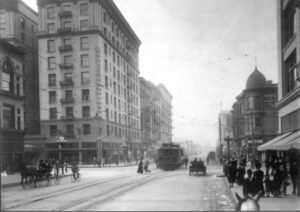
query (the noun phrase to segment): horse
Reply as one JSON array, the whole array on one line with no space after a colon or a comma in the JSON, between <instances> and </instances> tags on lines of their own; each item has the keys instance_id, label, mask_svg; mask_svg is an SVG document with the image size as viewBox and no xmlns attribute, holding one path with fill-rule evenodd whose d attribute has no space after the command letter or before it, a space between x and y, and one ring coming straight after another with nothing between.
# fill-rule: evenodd
<instances>
[{"instance_id":1,"label":"horse","mask_svg":"<svg viewBox=\"0 0 300 212\"><path fill-rule=\"evenodd\" d=\"M261 195L261 191L254 196L254 197L251 195L247 195L247 197L243 198L237 193L235 193L236 196L238 200L238 202L236 206L236 211L258 211L260 210L260 206L258 202Z\"/></svg>"},{"instance_id":2,"label":"horse","mask_svg":"<svg viewBox=\"0 0 300 212\"><path fill-rule=\"evenodd\" d=\"M36 168L30 167L32 168L27 168L26 164L24 163L22 163L21 166L21 172L20 170L21 178L21 186L22 184L23 188L25 188L27 184L29 179L33 180L35 187L36 185L36 172L37 172ZM25 179L25 183L24 185L24 181Z\"/></svg>"}]
</instances>

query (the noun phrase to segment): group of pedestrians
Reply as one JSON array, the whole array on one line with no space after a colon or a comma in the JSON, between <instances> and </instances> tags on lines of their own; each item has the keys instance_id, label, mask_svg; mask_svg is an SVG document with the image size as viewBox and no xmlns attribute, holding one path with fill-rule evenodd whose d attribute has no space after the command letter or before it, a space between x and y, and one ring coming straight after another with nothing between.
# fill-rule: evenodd
<instances>
[{"instance_id":1,"label":"group of pedestrians","mask_svg":"<svg viewBox=\"0 0 300 212\"><path fill-rule=\"evenodd\" d=\"M52 168L54 168L55 174L58 175L59 171L59 169L61 169L61 173L63 174L68 172L68 168L67 159L60 160L53 158L49 158L46 160L41 159L39 162L38 166L38 170L42 172L48 171L50 170L51 172Z\"/></svg>"},{"instance_id":2,"label":"group of pedestrians","mask_svg":"<svg viewBox=\"0 0 300 212\"><path fill-rule=\"evenodd\" d=\"M281 195L287 195L287 186L292 185L292 193L300 196L300 164L296 160L290 159L288 163L283 157L269 157L265 162L266 168L266 172L261 170L262 164L259 160L256 160L254 164L256 169L247 169L246 173L246 161L242 160L238 163L237 159L231 159L224 162L223 171L225 176L226 176L231 188L236 183L241 186L243 186L243 193L246 197L249 193L254 196L258 193L262 196L270 197L272 194L274 197L278 197Z\"/></svg>"},{"instance_id":3,"label":"group of pedestrians","mask_svg":"<svg viewBox=\"0 0 300 212\"><path fill-rule=\"evenodd\" d=\"M137 173L143 174L143 172L149 173L152 171L150 170L149 169L149 162L147 159L144 164L143 159L141 159L139 163Z\"/></svg>"}]
</instances>

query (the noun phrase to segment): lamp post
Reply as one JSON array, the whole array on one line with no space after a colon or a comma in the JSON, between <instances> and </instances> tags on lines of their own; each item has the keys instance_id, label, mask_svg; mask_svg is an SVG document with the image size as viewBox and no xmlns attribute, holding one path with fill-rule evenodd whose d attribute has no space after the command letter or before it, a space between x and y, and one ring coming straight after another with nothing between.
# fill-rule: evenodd
<instances>
[{"instance_id":1,"label":"lamp post","mask_svg":"<svg viewBox=\"0 0 300 212\"><path fill-rule=\"evenodd\" d=\"M227 142L227 152L228 150L227 155L227 159L229 159L229 152L230 142L232 139L228 136L223 139Z\"/></svg>"},{"instance_id":2,"label":"lamp post","mask_svg":"<svg viewBox=\"0 0 300 212\"><path fill-rule=\"evenodd\" d=\"M62 161L62 149L63 145L67 143L67 139L66 141L63 136L59 136L57 139L57 144L58 142L60 151L59 153L59 160Z\"/></svg>"}]
</instances>

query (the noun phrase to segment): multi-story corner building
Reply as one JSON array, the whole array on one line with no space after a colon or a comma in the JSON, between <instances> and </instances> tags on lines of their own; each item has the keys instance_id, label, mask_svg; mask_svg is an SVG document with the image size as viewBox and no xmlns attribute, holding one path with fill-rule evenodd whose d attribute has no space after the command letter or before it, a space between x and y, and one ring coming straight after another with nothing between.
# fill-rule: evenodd
<instances>
[{"instance_id":1,"label":"multi-story corner building","mask_svg":"<svg viewBox=\"0 0 300 212\"><path fill-rule=\"evenodd\" d=\"M11 116L18 119L18 122L21 122L21 128L18 127L16 132L10 132L10 138L3 137L3 141L8 141L11 143L10 150L6 149L4 154L10 155L8 161L20 160L20 153L26 161L26 150L32 151L31 147L25 144L25 149L24 146L24 134L33 134L37 135L40 133L39 114L38 60L37 45L36 32L37 34L37 13L20 0L0 0L0 38L3 45L2 57L1 67L3 67L3 62L8 61L6 66L11 67L14 72L10 79L15 81L11 83L20 87L16 88L19 93L10 92L18 96L22 95L22 102L19 98L18 105L13 102L14 107L9 110L16 111L17 115ZM15 142L19 145L23 144L22 148L14 148ZM9 165L12 169L16 169L17 166L14 162L14 165ZM13 156L14 150L18 156ZM17 124L17 120L13 123ZM8 114L15 114L13 112ZM16 141L22 139L23 141ZM20 105L20 101L23 103ZM22 131L20 136L20 130Z\"/></svg>"},{"instance_id":2,"label":"multi-story corner building","mask_svg":"<svg viewBox=\"0 0 300 212\"><path fill-rule=\"evenodd\" d=\"M293 0L278 0L277 3L278 41L278 56L279 60L278 67L278 102L275 104L278 111L278 116L279 132L282 133L298 129L300 129L300 69L299 65L300 59L300 33L299 29L300 25L300 5L299 1Z\"/></svg>"},{"instance_id":3,"label":"multi-story corner building","mask_svg":"<svg viewBox=\"0 0 300 212\"><path fill-rule=\"evenodd\" d=\"M171 143L172 141L172 96L170 93L163 84L159 84L157 87L161 94L161 106L160 110L161 120L161 141L160 139L161 144L164 143Z\"/></svg>"},{"instance_id":4,"label":"multi-story corner building","mask_svg":"<svg viewBox=\"0 0 300 212\"><path fill-rule=\"evenodd\" d=\"M23 158L24 150L24 99L23 72L26 50L20 46L11 43L6 40L0 39L0 134L1 156L1 171L13 172L19 170L19 166Z\"/></svg>"},{"instance_id":5,"label":"multi-story corner building","mask_svg":"<svg viewBox=\"0 0 300 212\"><path fill-rule=\"evenodd\" d=\"M297 0L278 0L277 5L278 49L278 100L275 105L278 112L278 129L279 133L278 136L273 139L266 144L260 146L259 150L265 153L278 154L284 154L288 151L290 159L296 159L300 165L299 157L300 156L299 147L300 123L300 70L299 66L300 62L300 45L299 41L300 37L300 29L299 31L300 23L300 2Z\"/></svg>"},{"instance_id":6,"label":"multi-story corner building","mask_svg":"<svg viewBox=\"0 0 300 212\"><path fill-rule=\"evenodd\" d=\"M247 80L246 87L236 98L237 100L233 105L232 113L233 115L233 141L235 144L235 151L238 157L243 157L250 161L259 155L257 151L257 147L273 138L276 134L277 130L277 113L274 105L277 100L277 84L272 83L272 81L267 81L264 75L256 68L250 75Z\"/></svg>"},{"instance_id":7,"label":"multi-story corner building","mask_svg":"<svg viewBox=\"0 0 300 212\"><path fill-rule=\"evenodd\" d=\"M218 159L221 160L228 157L228 144L225 140L225 137L230 136L228 137L232 137L232 115L230 111L221 111L218 118L219 132L219 138L216 151ZM230 142L229 147L230 149L230 144L233 145Z\"/></svg>"},{"instance_id":8,"label":"multi-story corner building","mask_svg":"<svg viewBox=\"0 0 300 212\"><path fill-rule=\"evenodd\" d=\"M72 1L64 0L58 1L38 0L39 27L38 40L39 54L44 56L39 58L40 80L41 129L42 135L46 136L45 147L46 156L74 159L81 164L91 163L94 157L103 162L110 162L128 158L135 159L139 157L140 151L140 106L139 83L139 47L141 42L112 0L98 1L92 0ZM64 141L65 145L60 145L57 141L59 136L59 141Z\"/></svg>"},{"instance_id":9,"label":"multi-story corner building","mask_svg":"<svg viewBox=\"0 0 300 212\"><path fill-rule=\"evenodd\" d=\"M24 111L25 133L28 134L33 134L37 135L40 134L39 99L39 85L38 81L39 77L38 66L38 61L37 40L36 33L37 35L38 16L36 12L20 0L0 0L0 38L7 40L25 49L26 52L25 59L22 64L24 91Z\"/></svg>"},{"instance_id":10,"label":"multi-story corner building","mask_svg":"<svg viewBox=\"0 0 300 212\"><path fill-rule=\"evenodd\" d=\"M160 84L156 86L151 82L144 79L145 78L140 77L141 115L141 131L143 148L146 153L153 157L155 154L156 149L164 143L168 143L172 142L172 104L171 106L172 97L164 85Z\"/></svg>"}]
</instances>

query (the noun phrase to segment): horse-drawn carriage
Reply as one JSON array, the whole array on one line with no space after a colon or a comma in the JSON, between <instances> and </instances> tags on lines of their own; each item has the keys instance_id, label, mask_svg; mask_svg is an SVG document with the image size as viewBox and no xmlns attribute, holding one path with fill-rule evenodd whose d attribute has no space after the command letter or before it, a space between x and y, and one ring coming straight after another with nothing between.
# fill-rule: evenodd
<instances>
[{"instance_id":1,"label":"horse-drawn carriage","mask_svg":"<svg viewBox=\"0 0 300 212\"><path fill-rule=\"evenodd\" d=\"M196 172L196 174L199 174L197 173L202 172L205 177L206 173L206 166L205 166L203 161L199 160L201 161L192 161L190 166L189 167L189 175L191 175Z\"/></svg>"},{"instance_id":2,"label":"horse-drawn carriage","mask_svg":"<svg viewBox=\"0 0 300 212\"><path fill-rule=\"evenodd\" d=\"M38 185L51 185L53 180L56 185L61 183L61 176L55 173L54 174L53 166L50 165L44 168L38 167L40 168L32 167L28 167L24 164L23 163L21 170L21 185L25 190L29 188L30 187L35 187Z\"/></svg>"}]
</instances>

